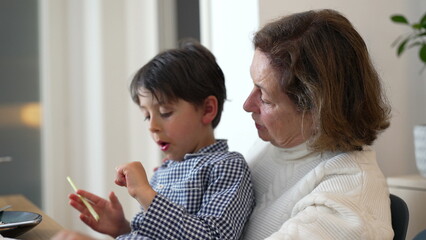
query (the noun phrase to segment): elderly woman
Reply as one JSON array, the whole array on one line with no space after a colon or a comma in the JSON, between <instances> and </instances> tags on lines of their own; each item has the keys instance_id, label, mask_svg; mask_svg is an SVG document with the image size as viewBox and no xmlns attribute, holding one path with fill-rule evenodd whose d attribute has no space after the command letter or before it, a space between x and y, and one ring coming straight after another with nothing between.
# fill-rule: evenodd
<instances>
[{"instance_id":1,"label":"elderly woman","mask_svg":"<svg viewBox=\"0 0 426 240\"><path fill-rule=\"evenodd\" d=\"M257 203L242 239L392 239L389 192L383 175L377 164L375 153L370 147L378 134L389 126L390 110L385 100L378 75L371 63L365 43L349 21L336 11L329 10L303 12L284 17L268 24L255 34L254 41L255 52L250 70L254 86L244 105L244 109L251 113L260 138L268 143L256 144L248 160L252 173Z\"/></svg>"}]
</instances>

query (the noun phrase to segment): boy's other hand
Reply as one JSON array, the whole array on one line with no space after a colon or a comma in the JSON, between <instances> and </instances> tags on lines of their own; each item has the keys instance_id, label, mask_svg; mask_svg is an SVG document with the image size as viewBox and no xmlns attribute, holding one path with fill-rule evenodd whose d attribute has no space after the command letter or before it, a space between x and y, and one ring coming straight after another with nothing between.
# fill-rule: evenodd
<instances>
[{"instance_id":1,"label":"boy's other hand","mask_svg":"<svg viewBox=\"0 0 426 240\"><path fill-rule=\"evenodd\" d=\"M126 164L116 168L117 172L115 183L120 186L127 187L128 193L134 198L143 206L146 211L155 197L156 193L150 185L146 175L146 172L143 166L140 162L132 162L127 164Z\"/></svg>"}]
</instances>

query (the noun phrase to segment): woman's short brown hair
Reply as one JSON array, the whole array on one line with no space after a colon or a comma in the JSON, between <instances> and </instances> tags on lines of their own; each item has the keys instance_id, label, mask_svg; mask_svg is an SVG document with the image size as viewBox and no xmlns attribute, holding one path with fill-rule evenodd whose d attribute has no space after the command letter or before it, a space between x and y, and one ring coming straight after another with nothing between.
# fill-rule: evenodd
<instances>
[{"instance_id":1,"label":"woman's short brown hair","mask_svg":"<svg viewBox=\"0 0 426 240\"><path fill-rule=\"evenodd\" d=\"M311 112L313 119L314 133L308 144L314 151L345 151L360 150L365 145L371 145L377 137L380 132L389 126L390 108L382 91L380 79L371 62L366 45L362 38L347 19L335 10L327 10L309 11L290 15L269 23L256 33L253 41L254 47L267 55L270 61L271 66L279 72L281 76L279 80L281 88L292 100L301 112Z\"/></svg>"}]
</instances>

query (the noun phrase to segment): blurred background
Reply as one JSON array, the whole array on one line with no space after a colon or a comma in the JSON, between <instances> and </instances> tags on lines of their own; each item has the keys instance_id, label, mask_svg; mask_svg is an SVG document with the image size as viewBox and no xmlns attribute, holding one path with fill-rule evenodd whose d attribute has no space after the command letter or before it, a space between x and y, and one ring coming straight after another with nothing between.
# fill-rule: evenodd
<instances>
[{"instance_id":1,"label":"blurred background","mask_svg":"<svg viewBox=\"0 0 426 240\"><path fill-rule=\"evenodd\" d=\"M257 137L256 131L250 115L243 111L242 106L252 87L249 71L253 50L251 42L253 33L267 22L280 16L312 9L331 8L339 11L347 17L364 38L393 108L391 127L381 135L374 145L380 166L387 177L418 173L414 157L413 126L426 123L426 71L421 75L422 64L418 60L417 51L409 51L398 59L391 44L400 35L408 31L406 27L392 23L389 16L397 13L405 15L409 20L418 21L426 11L426 0L378 0L374 1L306 0L293 1L287 0L116 0L0 0L0 194L23 194L63 226L96 235L81 224L76 213L67 204L67 194L72 191L64 177L71 176L78 187L91 191L104 197L111 191L116 191L130 219L138 209L136 201L130 198L125 189L114 186L115 166L131 161L141 161L150 175L161 159L161 154L151 140L141 115L129 96L128 85L133 74L159 51L176 46L180 39L190 37L198 39L214 53L225 74L228 93L222 120L216 131L217 138L227 138L231 149L246 154Z\"/></svg>"}]
</instances>

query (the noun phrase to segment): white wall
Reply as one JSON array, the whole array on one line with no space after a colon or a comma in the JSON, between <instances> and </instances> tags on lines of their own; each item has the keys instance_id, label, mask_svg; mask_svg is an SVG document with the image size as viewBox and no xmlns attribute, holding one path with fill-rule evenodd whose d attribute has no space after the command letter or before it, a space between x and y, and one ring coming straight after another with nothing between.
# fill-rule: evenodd
<instances>
[{"instance_id":1,"label":"white wall","mask_svg":"<svg viewBox=\"0 0 426 240\"><path fill-rule=\"evenodd\" d=\"M415 124L426 123L425 95L426 89L426 70L422 76L418 74L422 66L417 59L417 52L409 51L401 58L396 58L395 49L390 46L397 36L409 30L405 27L391 23L389 18L392 14L401 13L416 21L423 15L426 8L426 1L420 0L401 1L397 0L378 0L374 1L366 0L351 1L329 0L301 0L297 1L285 0L259 0L258 5L259 16L255 15L255 4L251 1L243 1L235 3L224 3L225 1L214 1L212 20L214 24L212 35L212 50L217 56L227 78L227 85L230 98L233 102L227 103L224 118L217 131L218 135L227 137L230 142L231 148L244 152L250 147L249 143L255 135L254 130L250 116L242 111L242 104L251 87L248 71L252 52L250 41L252 33L254 27L261 26L271 20L280 16L312 9L331 8L339 11L350 20L363 37L368 47L374 63L383 80L384 86L393 109L393 115L390 128L380 135L374 146L377 152L379 164L385 175L389 176L413 173L417 173L414 157L413 136L412 131ZM259 24L255 22L259 17Z\"/></svg>"},{"instance_id":2,"label":"white wall","mask_svg":"<svg viewBox=\"0 0 426 240\"><path fill-rule=\"evenodd\" d=\"M202 41L215 55L225 75L228 101L225 104L222 119L215 132L217 138L224 138L228 139L228 143L231 150L238 151L244 154L247 152L257 138L257 133L250 115L244 111L242 107L245 100L253 86L252 81L250 77L249 70L253 53L253 48L251 42L252 36L258 27L258 5L257 0L235 0L231 1L223 0L212 0L208 1L202 1L205 5L201 6L203 10L201 17L203 23L201 27L203 31ZM206 34L206 29L209 29Z\"/></svg>"}]
</instances>

